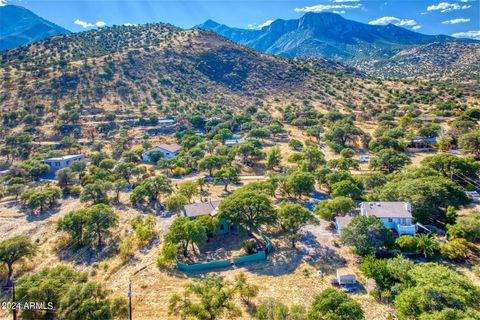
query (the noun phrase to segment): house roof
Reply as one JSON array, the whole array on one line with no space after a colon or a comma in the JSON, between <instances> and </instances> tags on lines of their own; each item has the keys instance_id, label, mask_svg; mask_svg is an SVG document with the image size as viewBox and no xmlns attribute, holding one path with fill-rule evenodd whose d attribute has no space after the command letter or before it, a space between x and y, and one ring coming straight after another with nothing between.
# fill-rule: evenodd
<instances>
[{"instance_id":1,"label":"house roof","mask_svg":"<svg viewBox=\"0 0 480 320\"><path fill-rule=\"evenodd\" d=\"M339 216L335 217L336 225L337 223L338 230L340 230L347 226L351 220L352 218L352 217L348 215L346 216Z\"/></svg>"},{"instance_id":2,"label":"house roof","mask_svg":"<svg viewBox=\"0 0 480 320\"><path fill-rule=\"evenodd\" d=\"M411 207L410 203L406 202L361 202L361 208L362 214L378 216L377 217L381 218L412 218Z\"/></svg>"},{"instance_id":3,"label":"house roof","mask_svg":"<svg viewBox=\"0 0 480 320\"><path fill-rule=\"evenodd\" d=\"M204 215L212 215L212 216L216 215L216 210L221 201L222 200L215 200L217 201L212 201L196 203L187 205L184 206L183 211L184 215L187 217L196 217Z\"/></svg>"},{"instance_id":4,"label":"house roof","mask_svg":"<svg viewBox=\"0 0 480 320\"><path fill-rule=\"evenodd\" d=\"M60 161L74 159L80 157L84 157L84 155L82 154L77 154L73 155L68 155L60 157L54 157L45 159L42 161Z\"/></svg>"},{"instance_id":5,"label":"house roof","mask_svg":"<svg viewBox=\"0 0 480 320\"><path fill-rule=\"evenodd\" d=\"M180 145L176 144L161 144L156 147L156 148L164 150L169 152L176 153L174 152L178 152L183 148Z\"/></svg>"}]
</instances>

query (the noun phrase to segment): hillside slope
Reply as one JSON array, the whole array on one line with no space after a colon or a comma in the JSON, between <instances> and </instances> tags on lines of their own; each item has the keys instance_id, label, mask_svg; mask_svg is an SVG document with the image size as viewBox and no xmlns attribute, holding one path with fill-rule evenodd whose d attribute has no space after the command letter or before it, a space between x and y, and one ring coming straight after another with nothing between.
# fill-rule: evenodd
<instances>
[{"instance_id":1,"label":"hillside slope","mask_svg":"<svg viewBox=\"0 0 480 320\"><path fill-rule=\"evenodd\" d=\"M480 79L480 43L468 43L449 42L445 43L433 43L402 50L387 60L363 61L356 66L363 70L370 70L369 73L378 76L401 77L409 77L420 76L428 74L432 78L438 79L447 78L455 78L467 80L476 80Z\"/></svg>"},{"instance_id":2,"label":"hillside slope","mask_svg":"<svg viewBox=\"0 0 480 320\"><path fill-rule=\"evenodd\" d=\"M0 6L0 51L13 48L36 41L41 40L55 35L71 33L71 32L53 23L42 18L25 8L13 5L7 5L5 6Z\"/></svg>"},{"instance_id":3,"label":"hillside slope","mask_svg":"<svg viewBox=\"0 0 480 320\"><path fill-rule=\"evenodd\" d=\"M286 57L320 57L336 60L358 68L364 72L377 76L392 76L390 68L386 65L397 63L396 55L405 50L423 46L420 50L425 51L424 59L418 62L419 70L434 71L443 74L447 71L439 67L434 70L422 68L436 63L426 59L430 55L433 59L437 52L429 44L437 44L446 46L450 43L458 43L462 46L449 46L450 53L454 47L459 50L452 53L458 56L464 54L463 48L468 51L479 44L475 41L466 39L459 39L443 35L426 35L395 26L391 24L386 26L365 24L345 19L337 14L325 12L323 13L308 13L299 19L289 20L278 19L260 30L247 30L229 27L210 20L195 27L202 29L210 30L223 35L236 42L264 52ZM471 65L469 60L460 57L458 61L464 63L461 67L467 69ZM409 72L394 73L398 76L415 76L419 73ZM431 52L425 52L431 48Z\"/></svg>"},{"instance_id":4,"label":"hillside slope","mask_svg":"<svg viewBox=\"0 0 480 320\"><path fill-rule=\"evenodd\" d=\"M151 106L170 114L182 114L201 111L208 116L208 112L215 110L230 112L254 105L268 108L274 106L281 108L293 105L326 110L336 110L372 112L395 103L401 104L409 101L411 93L420 90L421 94L416 103L440 103L445 97L436 89L392 81L376 81L341 64L318 58L302 59L287 59L258 52L233 42L213 32L202 30L183 30L167 24L148 24L136 26L115 26L85 32L53 37L5 52L0 58L0 111L29 110L38 105L60 110L66 105L77 104L83 114L100 113L106 110L122 110L126 113Z\"/></svg>"}]
</instances>

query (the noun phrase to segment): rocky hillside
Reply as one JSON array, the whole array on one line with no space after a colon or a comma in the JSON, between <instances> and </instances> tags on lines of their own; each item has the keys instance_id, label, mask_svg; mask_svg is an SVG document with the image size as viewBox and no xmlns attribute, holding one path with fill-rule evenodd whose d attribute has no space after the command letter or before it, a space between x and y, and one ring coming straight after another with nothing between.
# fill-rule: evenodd
<instances>
[{"instance_id":1,"label":"rocky hillside","mask_svg":"<svg viewBox=\"0 0 480 320\"><path fill-rule=\"evenodd\" d=\"M295 98L296 93L307 94L313 92L311 84L319 69L281 58L261 53L234 43L217 34L201 30L182 30L166 24L150 24L139 26L117 26L80 33L58 36L5 52L1 57L0 76L3 80L0 89L0 100L4 108L43 102L55 104L73 99L85 105L113 105L121 103L132 105L149 104L206 102L235 107L254 103L269 98ZM321 73L326 81L336 72L322 68Z\"/></svg>"},{"instance_id":2,"label":"rocky hillside","mask_svg":"<svg viewBox=\"0 0 480 320\"><path fill-rule=\"evenodd\" d=\"M278 19L260 30L247 30L229 27L210 20L196 27L202 29L210 30L223 35L232 40L257 50L285 57L320 57L336 60L357 68L366 73L378 76L418 76L420 70L426 74L434 74L440 76L449 72L448 67L438 63L435 57L439 51L438 46L442 46L452 53L454 58L450 57L446 60L456 59L458 67L465 69L471 68L471 58L461 56L472 51L479 44L473 40L459 39L442 35L426 35L395 26L391 24L385 26L365 24L345 19L337 14L325 12L326 13L308 13L299 19L291 20ZM401 56L417 50L423 52L423 58L411 64L412 68L407 68L400 72L393 72L392 68L401 60ZM471 79L476 74L468 74ZM459 45L449 46L451 42Z\"/></svg>"},{"instance_id":3,"label":"rocky hillside","mask_svg":"<svg viewBox=\"0 0 480 320\"><path fill-rule=\"evenodd\" d=\"M199 112L199 104L206 106L201 110L221 110L228 112L253 105L262 107L293 105L326 109L373 112L396 103L435 103L450 98L455 91L442 92L429 86L418 87L417 84L373 80L341 64L318 58L302 59L287 59L258 52L233 42L213 32L202 30L184 30L165 24L150 24L135 26L116 26L80 33L56 36L5 52L0 59L0 111L30 110L40 104L55 111L75 103L83 114L103 112L107 110L121 110L126 113L152 106L165 113ZM413 100L410 95L411 91L420 93ZM462 89L464 97L469 95L469 89Z\"/></svg>"},{"instance_id":4,"label":"rocky hillside","mask_svg":"<svg viewBox=\"0 0 480 320\"><path fill-rule=\"evenodd\" d=\"M402 50L388 60L365 61L356 65L360 70L370 70L369 74L378 76L395 77L408 77L423 76L427 75L431 78L437 79L448 78L459 78L467 80L476 80L480 79L480 43L468 43L449 42L445 43L433 43Z\"/></svg>"},{"instance_id":5,"label":"rocky hillside","mask_svg":"<svg viewBox=\"0 0 480 320\"><path fill-rule=\"evenodd\" d=\"M71 32L57 25L38 16L32 12L22 7L11 5L4 6L0 6L0 51L13 48L36 41L41 40L55 35L71 33Z\"/></svg>"}]
</instances>

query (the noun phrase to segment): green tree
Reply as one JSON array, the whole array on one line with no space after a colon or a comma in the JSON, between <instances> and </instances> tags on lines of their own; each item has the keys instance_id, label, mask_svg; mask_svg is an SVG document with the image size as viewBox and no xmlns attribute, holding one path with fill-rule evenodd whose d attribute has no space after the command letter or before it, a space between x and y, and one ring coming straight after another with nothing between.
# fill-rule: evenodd
<instances>
[{"instance_id":1,"label":"green tree","mask_svg":"<svg viewBox=\"0 0 480 320\"><path fill-rule=\"evenodd\" d=\"M96 320L119 319L126 319L128 315L128 305L126 300L123 298L108 299L109 292L103 288L100 284L93 282L88 282L86 283L77 283L72 285L65 293L60 301L59 310L65 315L66 319L79 320Z\"/></svg>"},{"instance_id":2,"label":"green tree","mask_svg":"<svg viewBox=\"0 0 480 320\"><path fill-rule=\"evenodd\" d=\"M191 181L187 181L182 183L178 186L178 194L183 196L187 198L189 203L191 203L191 201L192 197L193 197L199 193L199 190L197 182Z\"/></svg>"},{"instance_id":3,"label":"green tree","mask_svg":"<svg viewBox=\"0 0 480 320\"><path fill-rule=\"evenodd\" d=\"M175 195L168 198L167 198L165 202L167 210L171 212L176 214L180 213L180 212L184 205L185 205L189 203L188 199L185 196L181 195Z\"/></svg>"},{"instance_id":4,"label":"green tree","mask_svg":"<svg viewBox=\"0 0 480 320\"><path fill-rule=\"evenodd\" d=\"M387 260L376 259L374 256L366 256L363 260L359 267L360 270L364 273L366 277L374 279L379 288L383 290L388 289L395 284L395 280L390 272L388 268Z\"/></svg>"},{"instance_id":5,"label":"green tree","mask_svg":"<svg viewBox=\"0 0 480 320\"><path fill-rule=\"evenodd\" d=\"M66 167L68 168L63 168L58 170L56 173L56 179L60 187L64 188L69 185L73 184L75 177L75 175L70 168Z\"/></svg>"},{"instance_id":6,"label":"green tree","mask_svg":"<svg viewBox=\"0 0 480 320\"><path fill-rule=\"evenodd\" d=\"M396 313L400 319L424 319L423 316L430 316L425 319L448 319L445 318L429 318L448 309L452 309L465 312L476 311L479 316L480 296L480 292L470 280L445 266L443 266L433 263L425 263L423 264L416 264L408 273L411 280L409 284L400 294L395 297L394 304ZM463 317L457 318L447 318L449 319L464 319Z\"/></svg>"},{"instance_id":7,"label":"green tree","mask_svg":"<svg viewBox=\"0 0 480 320\"><path fill-rule=\"evenodd\" d=\"M265 194L247 190L238 189L234 193L230 195L221 202L218 209L220 218L225 218L231 226L239 226L252 232L256 231L261 225L275 223L277 219L276 213L271 201Z\"/></svg>"},{"instance_id":8,"label":"green tree","mask_svg":"<svg viewBox=\"0 0 480 320\"><path fill-rule=\"evenodd\" d=\"M364 313L359 303L349 297L346 293L330 288L329 288L316 295L308 312L308 320L357 320L364 319Z\"/></svg>"},{"instance_id":9,"label":"green tree","mask_svg":"<svg viewBox=\"0 0 480 320\"><path fill-rule=\"evenodd\" d=\"M215 172L215 184L222 183L224 184L224 191L227 192L228 190L228 185L239 181L238 174L236 169L232 167L227 167L229 168L223 168Z\"/></svg>"},{"instance_id":10,"label":"green tree","mask_svg":"<svg viewBox=\"0 0 480 320\"><path fill-rule=\"evenodd\" d=\"M447 230L450 237L457 238L463 238L471 242L478 243L480 240L480 211L473 211L467 215L459 216L455 224L451 225L447 225Z\"/></svg>"},{"instance_id":11,"label":"green tree","mask_svg":"<svg viewBox=\"0 0 480 320\"><path fill-rule=\"evenodd\" d=\"M176 294L172 295L169 301L169 311L170 315L178 315L183 319L212 320L224 318L233 319L238 318L241 314L241 310L235 303L235 298L237 291L236 287L230 283L217 278L208 276L202 279L195 279L192 284L186 285L182 295Z\"/></svg>"},{"instance_id":12,"label":"green tree","mask_svg":"<svg viewBox=\"0 0 480 320\"><path fill-rule=\"evenodd\" d=\"M387 173L392 173L399 170L407 164L410 163L410 158L406 155L399 153L392 149L382 149L371 159L370 164L370 168L373 170L380 170Z\"/></svg>"},{"instance_id":13,"label":"green tree","mask_svg":"<svg viewBox=\"0 0 480 320\"><path fill-rule=\"evenodd\" d=\"M272 169L280 165L282 157L281 154L280 148L277 146L275 146L268 151L266 157L267 167L270 169Z\"/></svg>"},{"instance_id":14,"label":"green tree","mask_svg":"<svg viewBox=\"0 0 480 320\"><path fill-rule=\"evenodd\" d=\"M110 235L110 230L118 225L118 217L110 206L105 204L96 204L88 209L87 214L85 221L86 232L90 235L90 239L94 234L97 241L97 248L101 250L104 238Z\"/></svg>"},{"instance_id":15,"label":"green tree","mask_svg":"<svg viewBox=\"0 0 480 320\"><path fill-rule=\"evenodd\" d=\"M225 162L225 160L223 157L214 155L209 155L211 156L207 156L200 161L198 167L199 165L199 170L206 170L208 171L210 176L213 176L213 170L221 168Z\"/></svg>"},{"instance_id":16,"label":"green tree","mask_svg":"<svg viewBox=\"0 0 480 320\"><path fill-rule=\"evenodd\" d=\"M307 172L299 171L295 171L287 177L286 188L287 194L294 193L299 199L304 195L308 195L314 191L315 182L315 178L313 174Z\"/></svg>"},{"instance_id":17,"label":"green tree","mask_svg":"<svg viewBox=\"0 0 480 320\"><path fill-rule=\"evenodd\" d=\"M436 250L438 249L438 245L436 241L432 236L426 234L422 234L417 236L417 247L423 254L425 258L430 258L434 255Z\"/></svg>"},{"instance_id":18,"label":"green tree","mask_svg":"<svg viewBox=\"0 0 480 320\"><path fill-rule=\"evenodd\" d=\"M258 286L255 285L248 282L245 273L241 272L241 273L235 276L235 280L234 284L236 288L238 291L239 296L243 303L249 306L251 303L251 299L255 298L258 294L259 290Z\"/></svg>"},{"instance_id":19,"label":"green tree","mask_svg":"<svg viewBox=\"0 0 480 320\"><path fill-rule=\"evenodd\" d=\"M382 201L403 201L412 203L412 213L416 220L422 223L427 223L445 219L445 214L444 210L449 206L457 207L468 203L469 201L464 191L457 185L451 181L440 176L429 176L425 177L419 176L414 177L404 176L401 175L391 180L379 190L377 198ZM421 175L421 172L413 174Z\"/></svg>"},{"instance_id":20,"label":"green tree","mask_svg":"<svg viewBox=\"0 0 480 320\"><path fill-rule=\"evenodd\" d=\"M476 179L480 168L480 164L471 158L461 158L457 156L450 154L439 154L425 158L421 161L421 165L434 170L440 173L447 178L451 178L455 174L459 175L464 176L471 179Z\"/></svg>"},{"instance_id":21,"label":"green tree","mask_svg":"<svg viewBox=\"0 0 480 320\"><path fill-rule=\"evenodd\" d=\"M270 298L264 300L257 306L255 315L255 319L260 320L307 320L307 315L306 311L304 307L300 305L294 305L289 308L288 306L275 299Z\"/></svg>"},{"instance_id":22,"label":"green tree","mask_svg":"<svg viewBox=\"0 0 480 320\"><path fill-rule=\"evenodd\" d=\"M349 197L353 199L358 199L362 196L362 191L360 189L357 184L349 180L344 180L335 183L331 185L331 195L333 198L340 197Z\"/></svg>"},{"instance_id":23,"label":"green tree","mask_svg":"<svg viewBox=\"0 0 480 320\"><path fill-rule=\"evenodd\" d=\"M5 264L8 270L7 277L7 281L10 281L13 273L13 264L19 261L24 258L34 255L36 251L37 246L33 243L29 237L25 236L16 236L0 241L0 262Z\"/></svg>"},{"instance_id":24,"label":"green tree","mask_svg":"<svg viewBox=\"0 0 480 320\"><path fill-rule=\"evenodd\" d=\"M480 157L480 133L478 129L476 130L472 130L471 132L461 135L458 140L459 147L464 153L471 154L477 159L479 159Z\"/></svg>"},{"instance_id":25,"label":"green tree","mask_svg":"<svg viewBox=\"0 0 480 320\"><path fill-rule=\"evenodd\" d=\"M108 192L111 188L111 184L107 182L97 180L92 183L85 185L80 195L80 202L91 202L94 204L107 203L109 202L108 197Z\"/></svg>"},{"instance_id":26,"label":"green tree","mask_svg":"<svg viewBox=\"0 0 480 320\"><path fill-rule=\"evenodd\" d=\"M323 219L330 221L332 220L335 214L339 214L343 216L350 212L354 207L355 205L352 199L347 197L340 196L329 200L325 200L321 201L315 206L314 211L318 215Z\"/></svg>"},{"instance_id":27,"label":"green tree","mask_svg":"<svg viewBox=\"0 0 480 320\"><path fill-rule=\"evenodd\" d=\"M394 235L389 229L385 227L382 221L378 218L374 216L366 216L361 215L357 216L354 216L348 225L341 230L340 241L345 245L353 247L358 255L364 256L372 253L380 249L389 247L394 241Z\"/></svg>"},{"instance_id":28,"label":"green tree","mask_svg":"<svg viewBox=\"0 0 480 320\"><path fill-rule=\"evenodd\" d=\"M53 208L57 204L57 200L61 198L62 194L61 190L57 187L42 187L44 188L33 189L29 189L23 192L20 197L22 203L35 212L38 208L41 215L46 208Z\"/></svg>"},{"instance_id":29,"label":"green tree","mask_svg":"<svg viewBox=\"0 0 480 320\"><path fill-rule=\"evenodd\" d=\"M282 202L279 207L278 212L278 216L280 224L283 230L289 234L292 244L292 248L295 248L295 244L298 237L298 233L301 228L308 223L314 221L314 216L310 211L299 204L288 202Z\"/></svg>"}]
</instances>

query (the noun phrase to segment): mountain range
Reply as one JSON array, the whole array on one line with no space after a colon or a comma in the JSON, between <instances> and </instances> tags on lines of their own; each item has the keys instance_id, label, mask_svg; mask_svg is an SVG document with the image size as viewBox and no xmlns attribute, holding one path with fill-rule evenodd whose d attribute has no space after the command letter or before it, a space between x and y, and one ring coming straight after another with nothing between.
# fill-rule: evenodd
<instances>
[{"instance_id":1,"label":"mountain range","mask_svg":"<svg viewBox=\"0 0 480 320\"><path fill-rule=\"evenodd\" d=\"M25 8L13 5L7 5L5 6L0 6L0 51L13 48L36 41L41 40L55 35L71 33L71 32L53 23L42 18Z\"/></svg>"},{"instance_id":2,"label":"mountain range","mask_svg":"<svg viewBox=\"0 0 480 320\"><path fill-rule=\"evenodd\" d=\"M193 28L212 31L237 43L262 52L288 58L296 58L298 62L307 59L309 64L339 71L354 68L360 73L385 78L425 77L437 79L451 78L471 80L480 77L480 42L469 39L460 39L444 35L426 35L390 24L385 26L371 25L349 20L335 13L325 12L321 13L307 13L299 19L289 20L278 19L259 30L234 28L209 20ZM59 41L58 35L68 35L69 31L36 15L23 7L9 5L0 7L0 52L47 38L51 41ZM92 43L83 37L73 37L69 39L78 39L78 43L74 44L70 41L71 46L77 48L76 55L102 54L110 50L115 50L119 47L109 47L96 43L91 47ZM120 37L113 46L129 46L137 47L135 43L123 43L125 39L132 40L128 37ZM57 52L59 56L64 56L66 52Z\"/></svg>"},{"instance_id":3,"label":"mountain range","mask_svg":"<svg viewBox=\"0 0 480 320\"><path fill-rule=\"evenodd\" d=\"M423 47L422 52L432 49L430 53L432 57L436 56L437 50L445 52L455 48L457 60L472 66L479 62L478 56L469 54L473 51L478 53L480 49L480 42L469 39L460 39L444 35L426 35L393 25L370 25L346 19L335 13L324 12L322 13L307 13L299 19L289 20L277 19L267 26L259 30L253 30L234 28L209 20L195 27L201 29L213 31L241 44L260 51L285 57L298 57L303 56L333 59L358 68L364 72L379 75L399 75L403 72L396 72L391 68L382 69L383 66L398 60L398 54L405 60L413 61L408 56L417 52L411 49ZM440 65L438 69L440 76L444 74L443 70ZM465 60L463 54L464 49L469 56ZM451 43L463 43L452 47ZM414 65L421 63L421 59ZM425 54L423 58L429 58Z\"/></svg>"}]
</instances>

